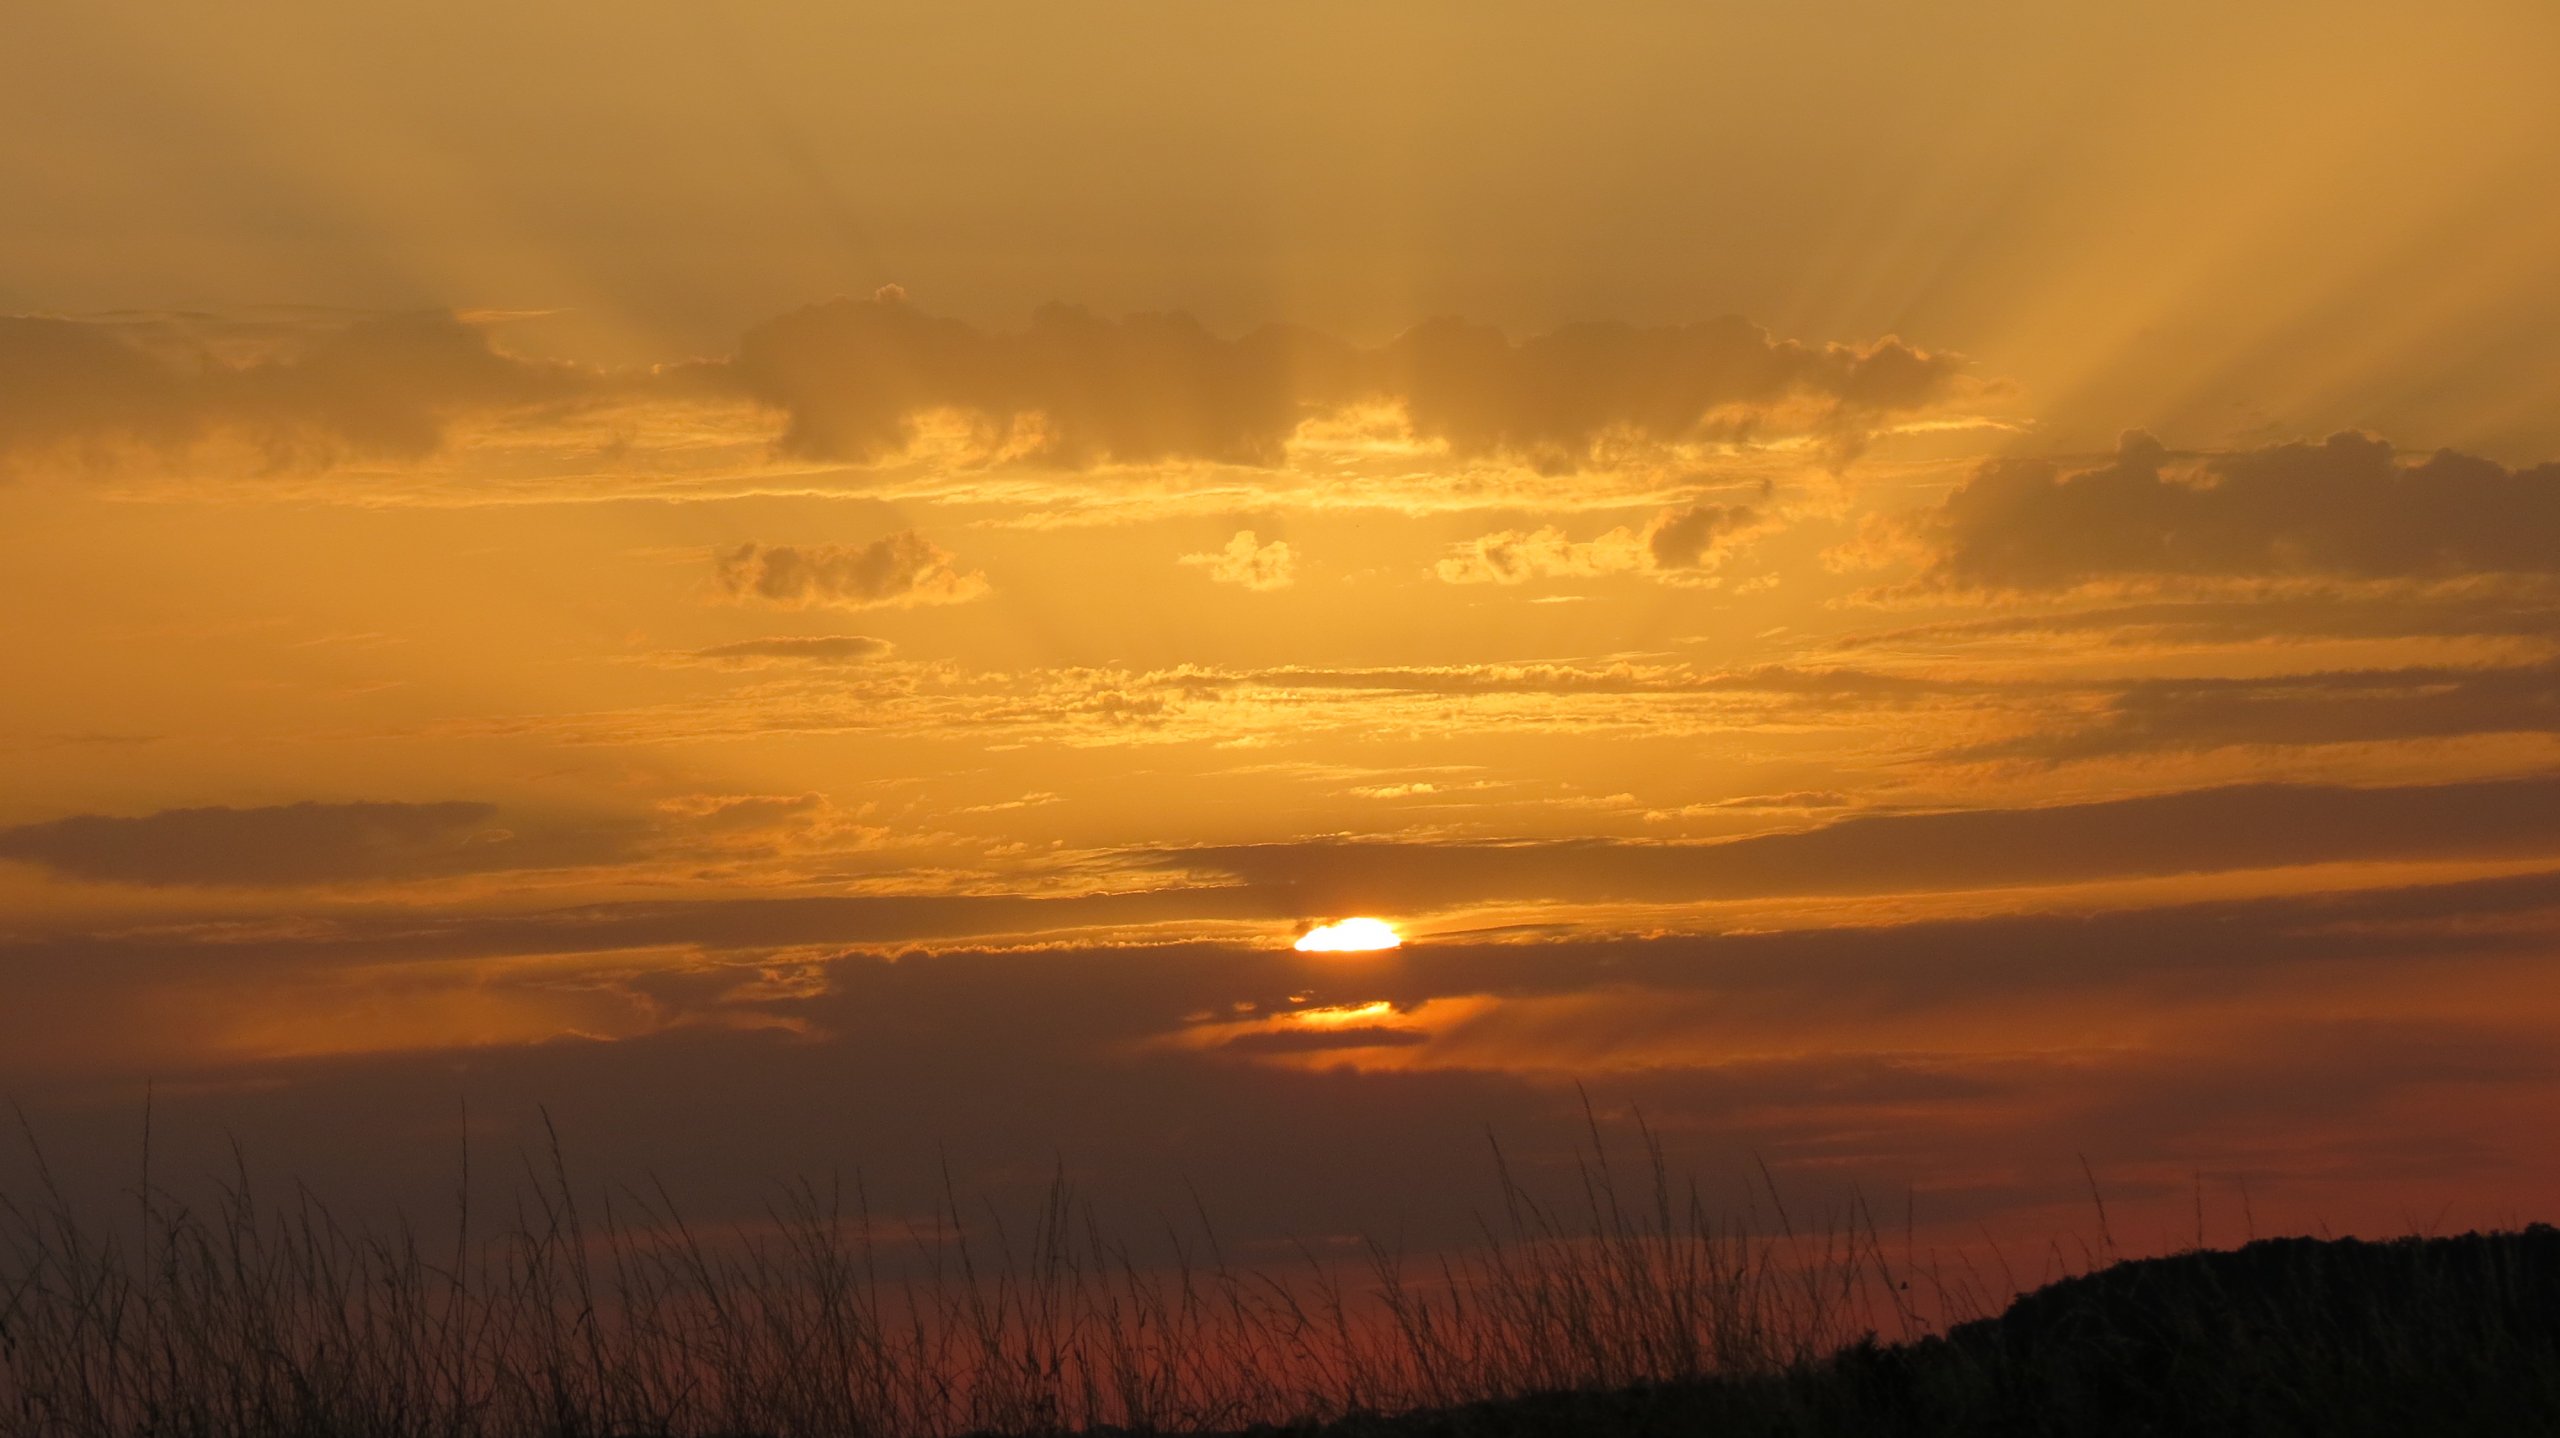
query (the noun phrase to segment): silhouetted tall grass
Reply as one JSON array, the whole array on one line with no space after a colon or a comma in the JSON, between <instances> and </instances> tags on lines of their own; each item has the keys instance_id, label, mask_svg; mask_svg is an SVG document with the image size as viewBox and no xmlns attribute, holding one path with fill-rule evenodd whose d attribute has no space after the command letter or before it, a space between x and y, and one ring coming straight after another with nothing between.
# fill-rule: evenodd
<instances>
[{"instance_id":1,"label":"silhouetted tall grass","mask_svg":"<svg viewBox=\"0 0 2560 1438\"><path fill-rule=\"evenodd\" d=\"M1773 1376L1830 1354L1873 1322L1867 1298L1895 1291L1870 1227L1796 1228L1777 1204L1766 1232L1720 1223L1672 1177L1648 1134L1643 1174L1628 1192L1595 1133L1574 1204L1543 1205L1495 1158L1502 1208L1470 1249L1417 1265L1375 1245L1349 1269L1306 1254L1284 1269L1231 1262L1207 1216L1168 1236L1173 1260L1141 1262L1059 1181L1025 1230L970 1220L950 1193L922 1231L883 1231L858 1189L801 1185L745 1233L699 1234L660 1187L582 1207L555 1142L499 1224L458 1199L449 1228L353 1226L307 1191L269 1207L238 1172L201 1208L145 1182L124 1222L81 1213L46 1173L32 1195L0 1199L0 1434L247 1438L281 1434L416 1438L504 1435L1049 1433L1095 1427L1191 1432L1718 1375Z\"/></svg>"}]
</instances>

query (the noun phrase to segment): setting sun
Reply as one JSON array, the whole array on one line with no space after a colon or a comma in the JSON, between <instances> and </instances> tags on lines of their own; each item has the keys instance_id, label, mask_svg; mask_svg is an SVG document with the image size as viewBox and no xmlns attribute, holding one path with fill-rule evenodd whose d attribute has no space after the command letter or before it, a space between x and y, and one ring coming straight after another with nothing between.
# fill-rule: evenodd
<instances>
[{"instance_id":1,"label":"setting sun","mask_svg":"<svg viewBox=\"0 0 2560 1438\"><path fill-rule=\"evenodd\" d=\"M1354 917L1330 924L1318 925L1295 942L1294 949L1301 952L1344 952L1385 950L1399 947L1403 941L1397 930L1384 921L1371 917Z\"/></svg>"}]
</instances>

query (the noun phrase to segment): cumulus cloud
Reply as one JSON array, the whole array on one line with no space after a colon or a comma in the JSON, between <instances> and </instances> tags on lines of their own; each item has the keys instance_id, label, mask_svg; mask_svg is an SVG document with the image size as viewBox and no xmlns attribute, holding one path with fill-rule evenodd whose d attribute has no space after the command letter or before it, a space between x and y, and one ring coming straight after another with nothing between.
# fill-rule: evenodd
<instances>
[{"instance_id":1,"label":"cumulus cloud","mask_svg":"<svg viewBox=\"0 0 2560 1438\"><path fill-rule=\"evenodd\" d=\"M1645 567L1647 554L1639 535L1622 526L1590 540L1576 541L1554 525L1530 531L1507 530L1480 536L1454 547L1451 554L1435 563L1434 572L1444 582L1454 584L1486 583L1512 585L1542 578L1576 578L1634 571Z\"/></svg>"},{"instance_id":2,"label":"cumulus cloud","mask_svg":"<svg viewBox=\"0 0 2560 1438\"><path fill-rule=\"evenodd\" d=\"M1181 459L1275 465L1302 421L1363 403L1401 408L1416 435L1462 456L1504 455L1566 469L1615 444L1739 443L1809 437L1837 455L1853 454L1876 424L1953 399L1967 385L1961 356L1923 351L1890 337L1865 346L1796 344L1735 318L1676 326L1582 323L1518 341L1493 328L1452 319L1428 322L1379 347L1363 347L1306 329L1270 325L1234 339L1217 337L1188 315L1140 315L1114 320L1063 304L1042 308L1022 332L995 332L924 313L896 291L863 300L842 299L783 315L751 330L725 371L733 383L787 415L786 448L805 455L867 463L907 450L929 415L959 422L982 459L1026 458L1066 466Z\"/></svg>"},{"instance_id":3,"label":"cumulus cloud","mask_svg":"<svg viewBox=\"0 0 2560 1438\"><path fill-rule=\"evenodd\" d=\"M886 657L895 648L888 640L858 635L827 635L823 636L775 636L715 645L688 652L684 657L693 662L723 667L750 668L789 664L829 666L861 663Z\"/></svg>"},{"instance_id":4,"label":"cumulus cloud","mask_svg":"<svg viewBox=\"0 0 2560 1438\"><path fill-rule=\"evenodd\" d=\"M1295 581L1295 554L1284 540L1261 543L1253 530L1238 531L1221 550L1181 556L1180 564L1208 568L1210 579L1259 591L1286 588Z\"/></svg>"},{"instance_id":5,"label":"cumulus cloud","mask_svg":"<svg viewBox=\"0 0 2560 1438\"><path fill-rule=\"evenodd\" d=\"M105 323L38 317L0 317L0 471L55 457L93 463L136 452L175 455L218 440L244 445L272 464L319 463L343 457L416 458L438 449L449 421L463 414L524 410L596 394L599 377L568 365L524 360L498 352L485 330L444 311L371 317L315 334L298 327L278 331L243 355L203 347L190 351L165 334Z\"/></svg>"},{"instance_id":6,"label":"cumulus cloud","mask_svg":"<svg viewBox=\"0 0 2560 1438\"><path fill-rule=\"evenodd\" d=\"M794 608L819 606L843 608L906 607L964 602L981 596L989 589L983 574L958 568L954 556L911 529L862 545L767 545L749 542L716 555L716 584L730 600Z\"/></svg>"},{"instance_id":7,"label":"cumulus cloud","mask_svg":"<svg viewBox=\"0 0 2560 1438\"><path fill-rule=\"evenodd\" d=\"M2410 464L2379 439L2352 433L2247 451L2182 458L2138 430L2127 434L2109 462L2069 472L2051 460L2012 459L1989 462L1922 522L1916 533L1930 555L1927 578L1957 588L2060 589L2090 581L2129 576L2431 578L2483 572L2560 573L2560 463L2517 470L2447 450Z\"/></svg>"},{"instance_id":8,"label":"cumulus cloud","mask_svg":"<svg viewBox=\"0 0 2560 1438\"><path fill-rule=\"evenodd\" d=\"M1446 583L1511 585L1544 578L1583 578L1633 572L1664 574L1710 571L1766 527L1765 511L1752 507L1701 503L1662 510L1641 530L1622 525L1588 540L1574 540L1557 526L1495 532L1462 543L1434 565L1434 573Z\"/></svg>"},{"instance_id":9,"label":"cumulus cloud","mask_svg":"<svg viewBox=\"0 0 2560 1438\"><path fill-rule=\"evenodd\" d=\"M1761 524L1761 512L1751 507L1701 503L1661 512L1646 533L1646 551L1654 567L1666 569L1707 569L1719 564L1726 551Z\"/></svg>"}]
</instances>

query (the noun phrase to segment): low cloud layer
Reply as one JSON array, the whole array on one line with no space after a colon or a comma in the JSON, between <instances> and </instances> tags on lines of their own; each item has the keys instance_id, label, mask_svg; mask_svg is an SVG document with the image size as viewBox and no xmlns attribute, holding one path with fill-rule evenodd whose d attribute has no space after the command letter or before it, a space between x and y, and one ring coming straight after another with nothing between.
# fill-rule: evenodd
<instances>
[{"instance_id":1,"label":"low cloud layer","mask_svg":"<svg viewBox=\"0 0 2560 1438\"><path fill-rule=\"evenodd\" d=\"M0 830L0 857L35 864L75 879L149 885L279 885L407 878L511 868L600 855L552 841L532 841L501 826L493 804L458 802L309 802L258 808L205 807L166 810L141 816L80 815Z\"/></svg>"},{"instance_id":2,"label":"low cloud layer","mask_svg":"<svg viewBox=\"0 0 2560 1438\"><path fill-rule=\"evenodd\" d=\"M2056 722L2016 738L1959 750L1955 758L2021 758L2059 762L2134 754L2262 746L2305 746L2447 739L2490 734L2560 734L2560 665L2549 664L2473 669L2432 668L2318 673L2248 678L2193 677L2131 681L2096 715L2075 723Z\"/></svg>"},{"instance_id":3,"label":"low cloud layer","mask_svg":"<svg viewBox=\"0 0 2560 1438\"><path fill-rule=\"evenodd\" d=\"M1711 842L1654 843L1596 840L1520 843L1313 841L1169 850L1159 861L1169 868L1222 876L1282 895L1299 913L1408 912L1496 900L1672 902L1815 894L1921 892L2381 860L2472 859L2560 854L2560 779L2531 779L2385 787L2255 784L2040 808L1856 815L1813 828Z\"/></svg>"},{"instance_id":4,"label":"low cloud layer","mask_svg":"<svg viewBox=\"0 0 2560 1438\"><path fill-rule=\"evenodd\" d=\"M29 864L67 879L157 887L259 888L399 882L530 871L613 868L628 876L665 861L685 865L802 850L860 848L878 836L817 794L688 794L667 798L645 813L568 815L516 812L488 802L308 801L274 806L174 808L138 815L78 814L0 830L0 860Z\"/></svg>"},{"instance_id":5,"label":"low cloud layer","mask_svg":"<svg viewBox=\"0 0 2560 1438\"><path fill-rule=\"evenodd\" d=\"M169 1085L164 1131L209 1146L246 1131L267 1168L321 1183L354 1172L442 1196L453 1184L446 1145L421 1145L415 1120L467 1107L538 1145L538 1097L589 1176L634 1177L683 1154L686 1201L752 1220L760 1176L845 1162L892 1195L1035 1196L1063 1153L1114 1217L1197 1194L1220 1223L1256 1240L1418 1222L1457 1239L1490 1178L1489 1128L1529 1178L1569 1184L1587 1101L1608 1117L1640 1108L1723 1203L1766 1164L1794 1203L1817 1181L1887 1190L1917 1184L1923 1220L2019 1205L2027 1176L2067 1203L2093 1134L2095 1166L2158 1165L2183 1203L2192 1166L2254 1174L2262 1219L2277 1174L2329 1163L2370 1183L2376 1162L2438 1161L2428 1139L2465 1135L2547 1103L2554 1074L2538 1001L2512 1014L2386 1016L2377 980L2415 972L2457 994L2512 986L2546 938L2555 879L2544 873L2495 882L2070 915L2032 915L1782 932L1534 943L1436 942L1368 958L1198 944L847 957L817 965L797 990L757 983L755 966L622 975L648 1006L760 1013L793 1026L672 1025L628 1039L325 1059L163 1071L232 1081ZM35 1089L35 1122L78 1152L130 1153L127 1108ZM1395 1022L1342 1029L1264 1027L1204 1049L1162 1045L1166 1034L1326 1005L1391 1006ZM202 971L205 949L35 969L68 998L130 963ZM2467 1101L2413 1112L2407 1100L2451 1086ZM2474 1182L2486 1154L2464 1153L2453 1177ZM1986 1007L2013 1020L1998 1031L1974 1022Z\"/></svg>"}]
</instances>

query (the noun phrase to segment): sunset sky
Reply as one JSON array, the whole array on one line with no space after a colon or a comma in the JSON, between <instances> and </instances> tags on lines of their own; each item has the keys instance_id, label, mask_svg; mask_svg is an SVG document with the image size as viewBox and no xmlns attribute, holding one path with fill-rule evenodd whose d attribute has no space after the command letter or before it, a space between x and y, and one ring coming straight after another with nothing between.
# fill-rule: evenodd
<instances>
[{"instance_id":1,"label":"sunset sky","mask_svg":"<svg viewBox=\"0 0 2560 1438\"><path fill-rule=\"evenodd\" d=\"M2383 1231L2560 1214L2560 209L2560 12L2542 0L2282 3L1181 3L260 2L10 7L0 37L0 985L0 1088L69 1167L125 1174L147 1084L170 1153L220 1152L393 1200L439 1192L462 1133L503 1152L553 1117L599 1174L658 1173L741 1213L778 1177L861 1166L896 1203L1039 1184L1054 1167L1138 1212L1200 1195L1250 1236L1453 1231L1486 1194L1488 1130L1534 1167L1639 1110L1701 1181L1867 1194L1949 1232L2067 1227L2096 1175L2124 1216ZM1362 915L1402 931L1396 950L1295 952L1312 925Z\"/></svg>"}]
</instances>

